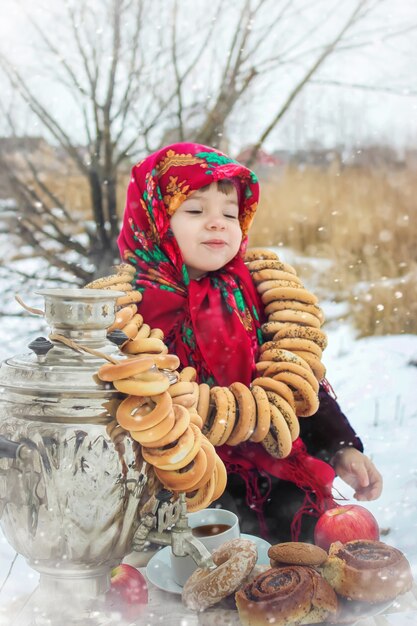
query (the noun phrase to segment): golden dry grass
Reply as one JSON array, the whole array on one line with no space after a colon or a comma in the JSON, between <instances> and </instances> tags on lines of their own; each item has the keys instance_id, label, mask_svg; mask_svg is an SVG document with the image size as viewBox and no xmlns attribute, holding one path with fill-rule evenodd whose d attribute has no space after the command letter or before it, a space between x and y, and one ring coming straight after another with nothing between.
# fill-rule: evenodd
<instances>
[{"instance_id":1,"label":"golden dry grass","mask_svg":"<svg viewBox=\"0 0 417 626\"><path fill-rule=\"evenodd\" d=\"M361 335L385 334L406 332L417 333L416 287L417 259L416 249L417 235L417 177L414 171L403 169L332 168L326 169L310 167L302 169L287 166L280 174L261 183L261 202L251 231L250 246L285 246L310 256L327 258L332 261L331 277L323 273L318 280L320 295L350 301L350 314ZM79 175L50 179L55 193L74 211L87 219L91 219L91 204L86 181ZM117 192L118 205L122 214L129 177L127 173L120 176Z\"/></svg>"},{"instance_id":2,"label":"golden dry grass","mask_svg":"<svg viewBox=\"0 0 417 626\"><path fill-rule=\"evenodd\" d=\"M417 235L417 179L415 172L406 169L388 170L349 168L339 170L311 168L300 170L288 166L279 177L262 183L262 198L251 234L250 245L284 245L310 256L330 258L333 263L332 275L319 277L323 293L332 291L336 300L347 299L351 302L351 314L361 335L385 334L405 332L417 333L416 287L417 259L416 249Z\"/></svg>"}]
</instances>

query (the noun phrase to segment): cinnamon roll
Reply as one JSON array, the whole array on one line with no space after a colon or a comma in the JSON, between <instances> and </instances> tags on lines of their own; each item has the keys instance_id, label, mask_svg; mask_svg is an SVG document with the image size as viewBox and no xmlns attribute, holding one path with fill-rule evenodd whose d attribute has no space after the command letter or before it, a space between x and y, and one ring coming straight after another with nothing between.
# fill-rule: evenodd
<instances>
[{"instance_id":1,"label":"cinnamon roll","mask_svg":"<svg viewBox=\"0 0 417 626\"><path fill-rule=\"evenodd\" d=\"M356 540L345 543L336 542L331 545L329 551L329 557L322 567L322 574L339 595L349 599L374 603L392 600L411 589L413 581L410 565L403 553L399 550L382 542L369 540Z\"/></svg>"},{"instance_id":2,"label":"cinnamon roll","mask_svg":"<svg viewBox=\"0 0 417 626\"><path fill-rule=\"evenodd\" d=\"M337 598L335 592L319 573L312 568L301 566L291 565L270 569L237 592L235 597L240 619L243 626L261 626L273 624L277 626L291 626L297 624L311 624L323 622L330 617L336 615L337 607Z\"/></svg>"}]
</instances>

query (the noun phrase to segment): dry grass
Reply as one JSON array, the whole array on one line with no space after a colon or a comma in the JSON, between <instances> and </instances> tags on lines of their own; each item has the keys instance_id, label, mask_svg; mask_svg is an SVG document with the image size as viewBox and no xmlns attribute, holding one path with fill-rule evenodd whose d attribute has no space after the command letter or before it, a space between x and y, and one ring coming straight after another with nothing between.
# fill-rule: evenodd
<instances>
[{"instance_id":1,"label":"dry grass","mask_svg":"<svg viewBox=\"0 0 417 626\"><path fill-rule=\"evenodd\" d=\"M350 313L361 335L400 333L417 333L416 289L417 285L417 256L416 252L417 232L417 172L405 169L390 170L357 168L330 169L287 167L277 176L261 183L262 199L251 233L250 244L256 246L275 246L284 245L310 256L328 258L333 262L331 275L320 275L318 282L319 295L350 302ZM55 192L73 212L91 220L91 204L86 180L79 176L56 177L49 181ZM119 208L123 211L129 174L120 176L117 193Z\"/></svg>"},{"instance_id":2,"label":"dry grass","mask_svg":"<svg viewBox=\"0 0 417 626\"><path fill-rule=\"evenodd\" d=\"M64 176L48 175L43 175L43 182L68 209L75 215L79 216L83 220L89 220L93 219L91 206L92 206L89 187L87 179L81 175L73 174ZM117 205L119 209L119 216L122 217L126 196L126 191L130 176L128 172L120 175L117 187Z\"/></svg>"},{"instance_id":3,"label":"dry grass","mask_svg":"<svg viewBox=\"0 0 417 626\"><path fill-rule=\"evenodd\" d=\"M279 178L263 182L261 203L251 234L251 245L284 245L310 256L330 258L333 263L332 276L321 276L320 282L323 293L332 291L335 299L349 299L355 323L361 335L400 333L417 333L417 319L415 302L417 266L416 244L417 238L417 178L414 172L406 169L390 170L372 170L349 168L338 171L310 168L303 170L288 167Z\"/></svg>"}]
</instances>

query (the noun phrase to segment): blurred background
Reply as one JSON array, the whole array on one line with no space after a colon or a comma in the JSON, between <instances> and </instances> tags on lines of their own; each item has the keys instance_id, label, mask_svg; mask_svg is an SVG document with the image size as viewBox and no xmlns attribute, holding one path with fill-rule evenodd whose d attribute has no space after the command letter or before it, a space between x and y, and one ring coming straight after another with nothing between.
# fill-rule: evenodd
<instances>
[{"instance_id":1,"label":"blurred background","mask_svg":"<svg viewBox=\"0 0 417 626\"><path fill-rule=\"evenodd\" d=\"M406 552L417 576L417 469L415 456L417 360L417 94L417 4L415 0L91 0L1 0L0 35L0 360L21 352L36 335L49 333L42 315L31 315L14 300L17 293L30 307L44 308L36 288L87 284L92 278L110 273L119 256L116 244L131 169L140 159L165 144L185 140L216 146L253 168L261 180L261 201L249 239L252 246L269 246L296 268L306 286L318 295L325 314L329 346L324 355L327 374L348 417L384 478L383 497L366 505L378 518L382 537ZM0 604L6 600L34 588L34 574L0 534ZM337 497L353 499L352 492L336 478Z\"/></svg>"},{"instance_id":2,"label":"blurred background","mask_svg":"<svg viewBox=\"0 0 417 626\"><path fill-rule=\"evenodd\" d=\"M411 0L314 0L232 0L228 2L193 0L69 0L58 3L3 0L0 28L0 287L2 294L0 313L5 322L27 314L13 301L16 291L33 302L33 289L42 286L82 285L97 276L107 274L118 257L116 242L131 167L145 155L165 144L186 139L216 146L253 168L261 180L262 197L249 242L254 246L273 246L285 258L293 261L307 283L323 299L345 304L336 310L338 318L349 319L360 336L417 332L416 298L417 80L414 67L417 50L417 4Z\"/></svg>"}]
</instances>

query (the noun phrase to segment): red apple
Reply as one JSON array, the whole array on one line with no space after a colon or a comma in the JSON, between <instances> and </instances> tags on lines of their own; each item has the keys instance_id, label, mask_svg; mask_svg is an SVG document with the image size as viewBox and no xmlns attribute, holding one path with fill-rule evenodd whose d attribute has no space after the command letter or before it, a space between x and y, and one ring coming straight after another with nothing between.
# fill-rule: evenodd
<instances>
[{"instance_id":1,"label":"red apple","mask_svg":"<svg viewBox=\"0 0 417 626\"><path fill-rule=\"evenodd\" d=\"M376 519L366 508L359 505L346 505L330 509L321 515L316 525L314 533L314 543L327 551L332 543L338 541L345 543L352 540L362 539L375 540L379 540L379 527Z\"/></svg>"},{"instance_id":2,"label":"red apple","mask_svg":"<svg viewBox=\"0 0 417 626\"><path fill-rule=\"evenodd\" d=\"M148 602L148 589L146 579L135 567L122 563L111 570L111 586L106 598L108 607L121 613L126 619L133 619L139 616L143 608Z\"/></svg>"}]
</instances>

